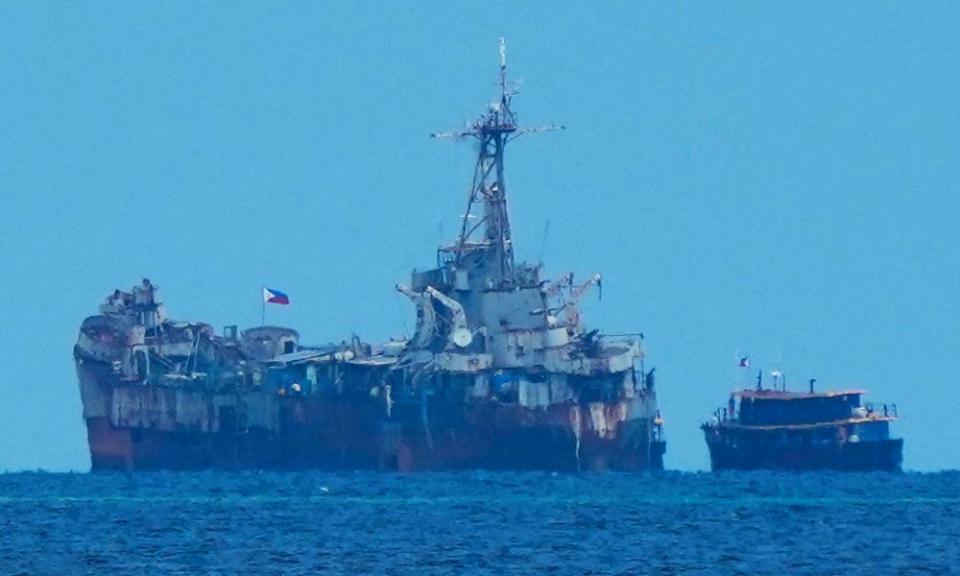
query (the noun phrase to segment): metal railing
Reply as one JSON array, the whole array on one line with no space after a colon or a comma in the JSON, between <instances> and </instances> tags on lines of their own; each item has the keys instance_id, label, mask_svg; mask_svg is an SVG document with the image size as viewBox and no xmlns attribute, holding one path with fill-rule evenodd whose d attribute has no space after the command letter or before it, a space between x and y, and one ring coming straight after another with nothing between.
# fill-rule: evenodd
<instances>
[{"instance_id":1,"label":"metal railing","mask_svg":"<svg viewBox=\"0 0 960 576\"><path fill-rule=\"evenodd\" d=\"M868 417L876 417L880 416L898 418L897 404L893 403L866 402L863 407L866 411Z\"/></svg>"}]
</instances>

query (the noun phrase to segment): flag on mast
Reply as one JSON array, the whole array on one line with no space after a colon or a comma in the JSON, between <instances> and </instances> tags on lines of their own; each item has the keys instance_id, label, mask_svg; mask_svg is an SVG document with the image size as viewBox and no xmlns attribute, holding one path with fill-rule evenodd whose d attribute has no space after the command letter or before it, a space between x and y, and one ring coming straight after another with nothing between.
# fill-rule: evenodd
<instances>
[{"instance_id":1,"label":"flag on mast","mask_svg":"<svg viewBox=\"0 0 960 576\"><path fill-rule=\"evenodd\" d=\"M749 356L745 356L739 359L739 367L749 367L750 363Z\"/></svg>"},{"instance_id":2,"label":"flag on mast","mask_svg":"<svg viewBox=\"0 0 960 576\"><path fill-rule=\"evenodd\" d=\"M271 303L283 305L289 305L289 297L284 293L278 290L273 289L263 288L263 303Z\"/></svg>"}]
</instances>

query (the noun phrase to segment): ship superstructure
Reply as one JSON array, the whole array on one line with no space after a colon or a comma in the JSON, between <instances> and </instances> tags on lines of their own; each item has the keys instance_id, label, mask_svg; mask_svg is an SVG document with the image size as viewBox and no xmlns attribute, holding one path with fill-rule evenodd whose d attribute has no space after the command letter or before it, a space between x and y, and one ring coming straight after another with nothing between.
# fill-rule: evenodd
<instances>
[{"instance_id":1,"label":"ship superstructure","mask_svg":"<svg viewBox=\"0 0 960 576\"><path fill-rule=\"evenodd\" d=\"M265 326L242 331L230 326L218 335L206 324L167 321L155 287L147 280L130 292L115 291L96 315L84 321L75 353L94 468L300 467L418 469L499 468L640 470L661 468L665 448L652 375L643 369L642 337L610 338L584 327L578 305L582 295L602 282L598 274L579 284L569 272L553 282L541 280L541 266L516 261L508 209L504 154L507 144L521 134L559 128L520 129L511 107L515 92L507 82L505 48L500 40L500 100L465 131L433 135L476 140L478 152L467 206L456 241L437 250L437 267L413 273L409 284L396 286L414 305L418 319L413 336L372 346L355 338L334 346L304 347L293 329Z\"/></svg>"}]
</instances>

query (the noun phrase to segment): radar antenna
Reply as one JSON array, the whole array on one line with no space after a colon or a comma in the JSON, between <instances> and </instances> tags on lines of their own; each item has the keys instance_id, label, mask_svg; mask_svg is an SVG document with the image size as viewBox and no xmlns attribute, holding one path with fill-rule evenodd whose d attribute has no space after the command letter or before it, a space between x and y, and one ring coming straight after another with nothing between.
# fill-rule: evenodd
<instances>
[{"instance_id":1,"label":"radar antenna","mask_svg":"<svg viewBox=\"0 0 960 576\"><path fill-rule=\"evenodd\" d=\"M507 143L523 134L565 129L559 125L550 125L527 129L518 128L516 116L511 109L512 97L519 92L507 79L506 46L502 36L499 40L500 67L499 76L500 97L498 102L492 103L486 113L463 131L435 133L430 137L459 139L474 138L478 143L478 154L466 209L462 219L460 234L453 249L455 265L459 265L466 253L480 249L492 250L499 284L505 286L515 284L513 245L507 207L506 184L504 174L504 150ZM480 203L483 207L483 215L479 217L471 212ZM481 239L471 240L474 234L483 226L483 235Z\"/></svg>"}]
</instances>

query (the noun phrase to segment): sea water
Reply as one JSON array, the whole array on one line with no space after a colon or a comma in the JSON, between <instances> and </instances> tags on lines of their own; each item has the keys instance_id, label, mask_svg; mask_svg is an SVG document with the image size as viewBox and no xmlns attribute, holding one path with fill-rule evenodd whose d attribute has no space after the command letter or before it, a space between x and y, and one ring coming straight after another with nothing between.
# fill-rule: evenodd
<instances>
[{"instance_id":1,"label":"sea water","mask_svg":"<svg viewBox=\"0 0 960 576\"><path fill-rule=\"evenodd\" d=\"M21 473L0 475L0 574L636 574L777 574L947 574L960 572L960 473L742 473L576 474L475 472L454 474L205 472L198 473L74 474Z\"/></svg>"}]
</instances>

